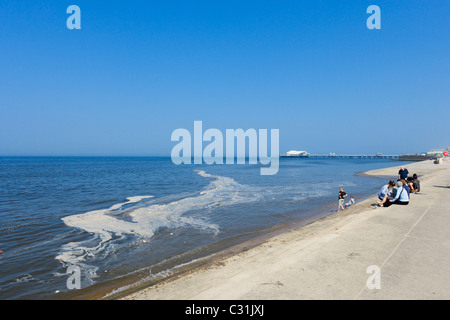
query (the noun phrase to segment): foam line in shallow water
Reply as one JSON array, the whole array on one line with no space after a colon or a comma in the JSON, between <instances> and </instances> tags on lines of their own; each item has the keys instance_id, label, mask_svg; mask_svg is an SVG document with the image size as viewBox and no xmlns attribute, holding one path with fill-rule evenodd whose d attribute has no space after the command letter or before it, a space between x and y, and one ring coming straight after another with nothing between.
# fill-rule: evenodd
<instances>
[{"instance_id":1,"label":"foam line in shallow water","mask_svg":"<svg viewBox=\"0 0 450 320\"><path fill-rule=\"evenodd\" d=\"M80 242L72 242L62 246L60 254L55 258L65 264L77 264L101 253L107 255L117 249L116 247L117 240L122 240L129 235L137 237L151 238L159 228L172 228L189 227L197 229L201 232L212 232L217 235L220 231L219 225L208 222L207 217L208 209L216 207L249 202L258 201L260 197L252 191L249 186L239 184L231 178L211 175L203 171L195 171L204 178L213 179L206 188L192 196L170 200L165 203L159 203L143 201L153 196L138 196L127 198L127 202L116 204L107 209L97 210L65 217L62 219L67 226L81 229L93 235L91 239ZM191 211L196 211L195 217L185 214ZM154 199L160 202L165 199ZM251 191L252 197L247 196Z\"/></svg>"}]
</instances>

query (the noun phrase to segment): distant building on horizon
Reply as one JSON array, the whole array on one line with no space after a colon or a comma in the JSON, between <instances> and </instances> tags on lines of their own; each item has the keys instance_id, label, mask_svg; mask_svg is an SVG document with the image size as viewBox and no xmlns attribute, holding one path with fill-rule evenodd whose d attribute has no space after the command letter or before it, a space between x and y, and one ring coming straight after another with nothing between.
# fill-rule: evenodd
<instances>
[{"instance_id":1,"label":"distant building on horizon","mask_svg":"<svg viewBox=\"0 0 450 320\"><path fill-rule=\"evenodd\" d=\"M444 149L433 149L428 152L427 151L427 156L442 157L446 157L448 156L448 152L450 148L450 147L447 147L447 151Z\"/></svg>"},{"instance_id":2,"label":"distant building on horizon","mask_svg":"<svg viewBox=\"0 0 450 320\"><path fill-rule=\"evenodd\" d=\"M310 154L308 152L304 151L301 151L291 150L286 153L286 156L299 157L308 157Z\"/></svg>"}]
</instances>

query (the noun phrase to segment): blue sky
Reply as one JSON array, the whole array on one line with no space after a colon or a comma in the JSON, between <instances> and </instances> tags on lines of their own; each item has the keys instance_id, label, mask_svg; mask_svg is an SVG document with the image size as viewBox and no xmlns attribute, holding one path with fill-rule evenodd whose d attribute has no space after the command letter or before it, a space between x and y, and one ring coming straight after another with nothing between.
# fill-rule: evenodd
<instances>
[{"instance_id":1,"label":"blue sky","mask_svg":"<svg viewBox=\"0 0 450 320\"><path fill-rule=\"evenodd\" d=\"M171 132L179 127L193 131L193 120L202 120L204 128L233 129L280 129L280 153L295 149L318 153L372 153L399 154L426 151L432 148L450 145L448 122L450 118L450 0L350 1L129 1L17 1L1 0L0 8L0 155L169 155L175 143L170 141ZM81 8L81 30L68 30L66 8L73 3ZM381 30L368 30L366 8L373 3L381 8Z\"/></svg>"}]
</instances>

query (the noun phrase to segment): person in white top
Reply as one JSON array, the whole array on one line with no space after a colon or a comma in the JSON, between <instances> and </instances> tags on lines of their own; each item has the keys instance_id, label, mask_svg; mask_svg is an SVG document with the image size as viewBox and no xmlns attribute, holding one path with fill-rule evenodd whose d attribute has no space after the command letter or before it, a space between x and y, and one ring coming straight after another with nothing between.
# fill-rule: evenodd
<instances>
[{"instance_id":1,"label":"person in white top","mask_svg":"<svg viewBox=\"0 0 450 320\"><path fill-rule=\"evenodd\" d=\"M382 206L387 202L386 201L393 198L395 196L393 193L395 189L393 189L395 186L395 182L391 180L388 183L388 184L382 186L378 194L378 197L381 202L377 205Z\"/></svg>"},{"instance_id":2,"label":"person in white top","mask_svg":"<svg viewBox=\"0 0 450 320\"><path fill-rule=\"evenodd\" d=\"M388 207L392 204L407 205L409 204L409 196L407 191L403 186L403 185L402 181L397 181L397 189L395 197L391 200L386 201L383 205L384 207Z\"/></svg>"}]
</instances>

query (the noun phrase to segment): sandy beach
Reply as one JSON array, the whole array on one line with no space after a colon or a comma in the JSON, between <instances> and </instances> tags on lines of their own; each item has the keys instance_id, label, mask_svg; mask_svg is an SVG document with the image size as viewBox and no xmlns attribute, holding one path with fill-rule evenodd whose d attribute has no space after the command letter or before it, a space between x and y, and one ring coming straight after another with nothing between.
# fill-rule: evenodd
<instances>
[{"instance_id":1,"label":"sandy beach","mask_svg":"<svg viewBox=\"0 0 450 320\"><path fill-rule=\"evenodd\" d=\"M236 254L217 259L209 265L200 267L147 288L134 289L111 298L133 300L143 299L156 300L194 299L198 300L283 299L287 300L300 299L450 299L450 275L447 271L450 265L449 214L450 196L450 160L437 165L430 161L409 163L405 166L411 174L417 173L421 182L421 193L412 195L409 206L391 206L387 208L376 208L376 194L371 198L358 203L342 212L333 214L307 225L275 236L254 247ZM392 167L365 172L364 174L396 179L400 164L393 163Z\"/></svg>"}]
</instances>

